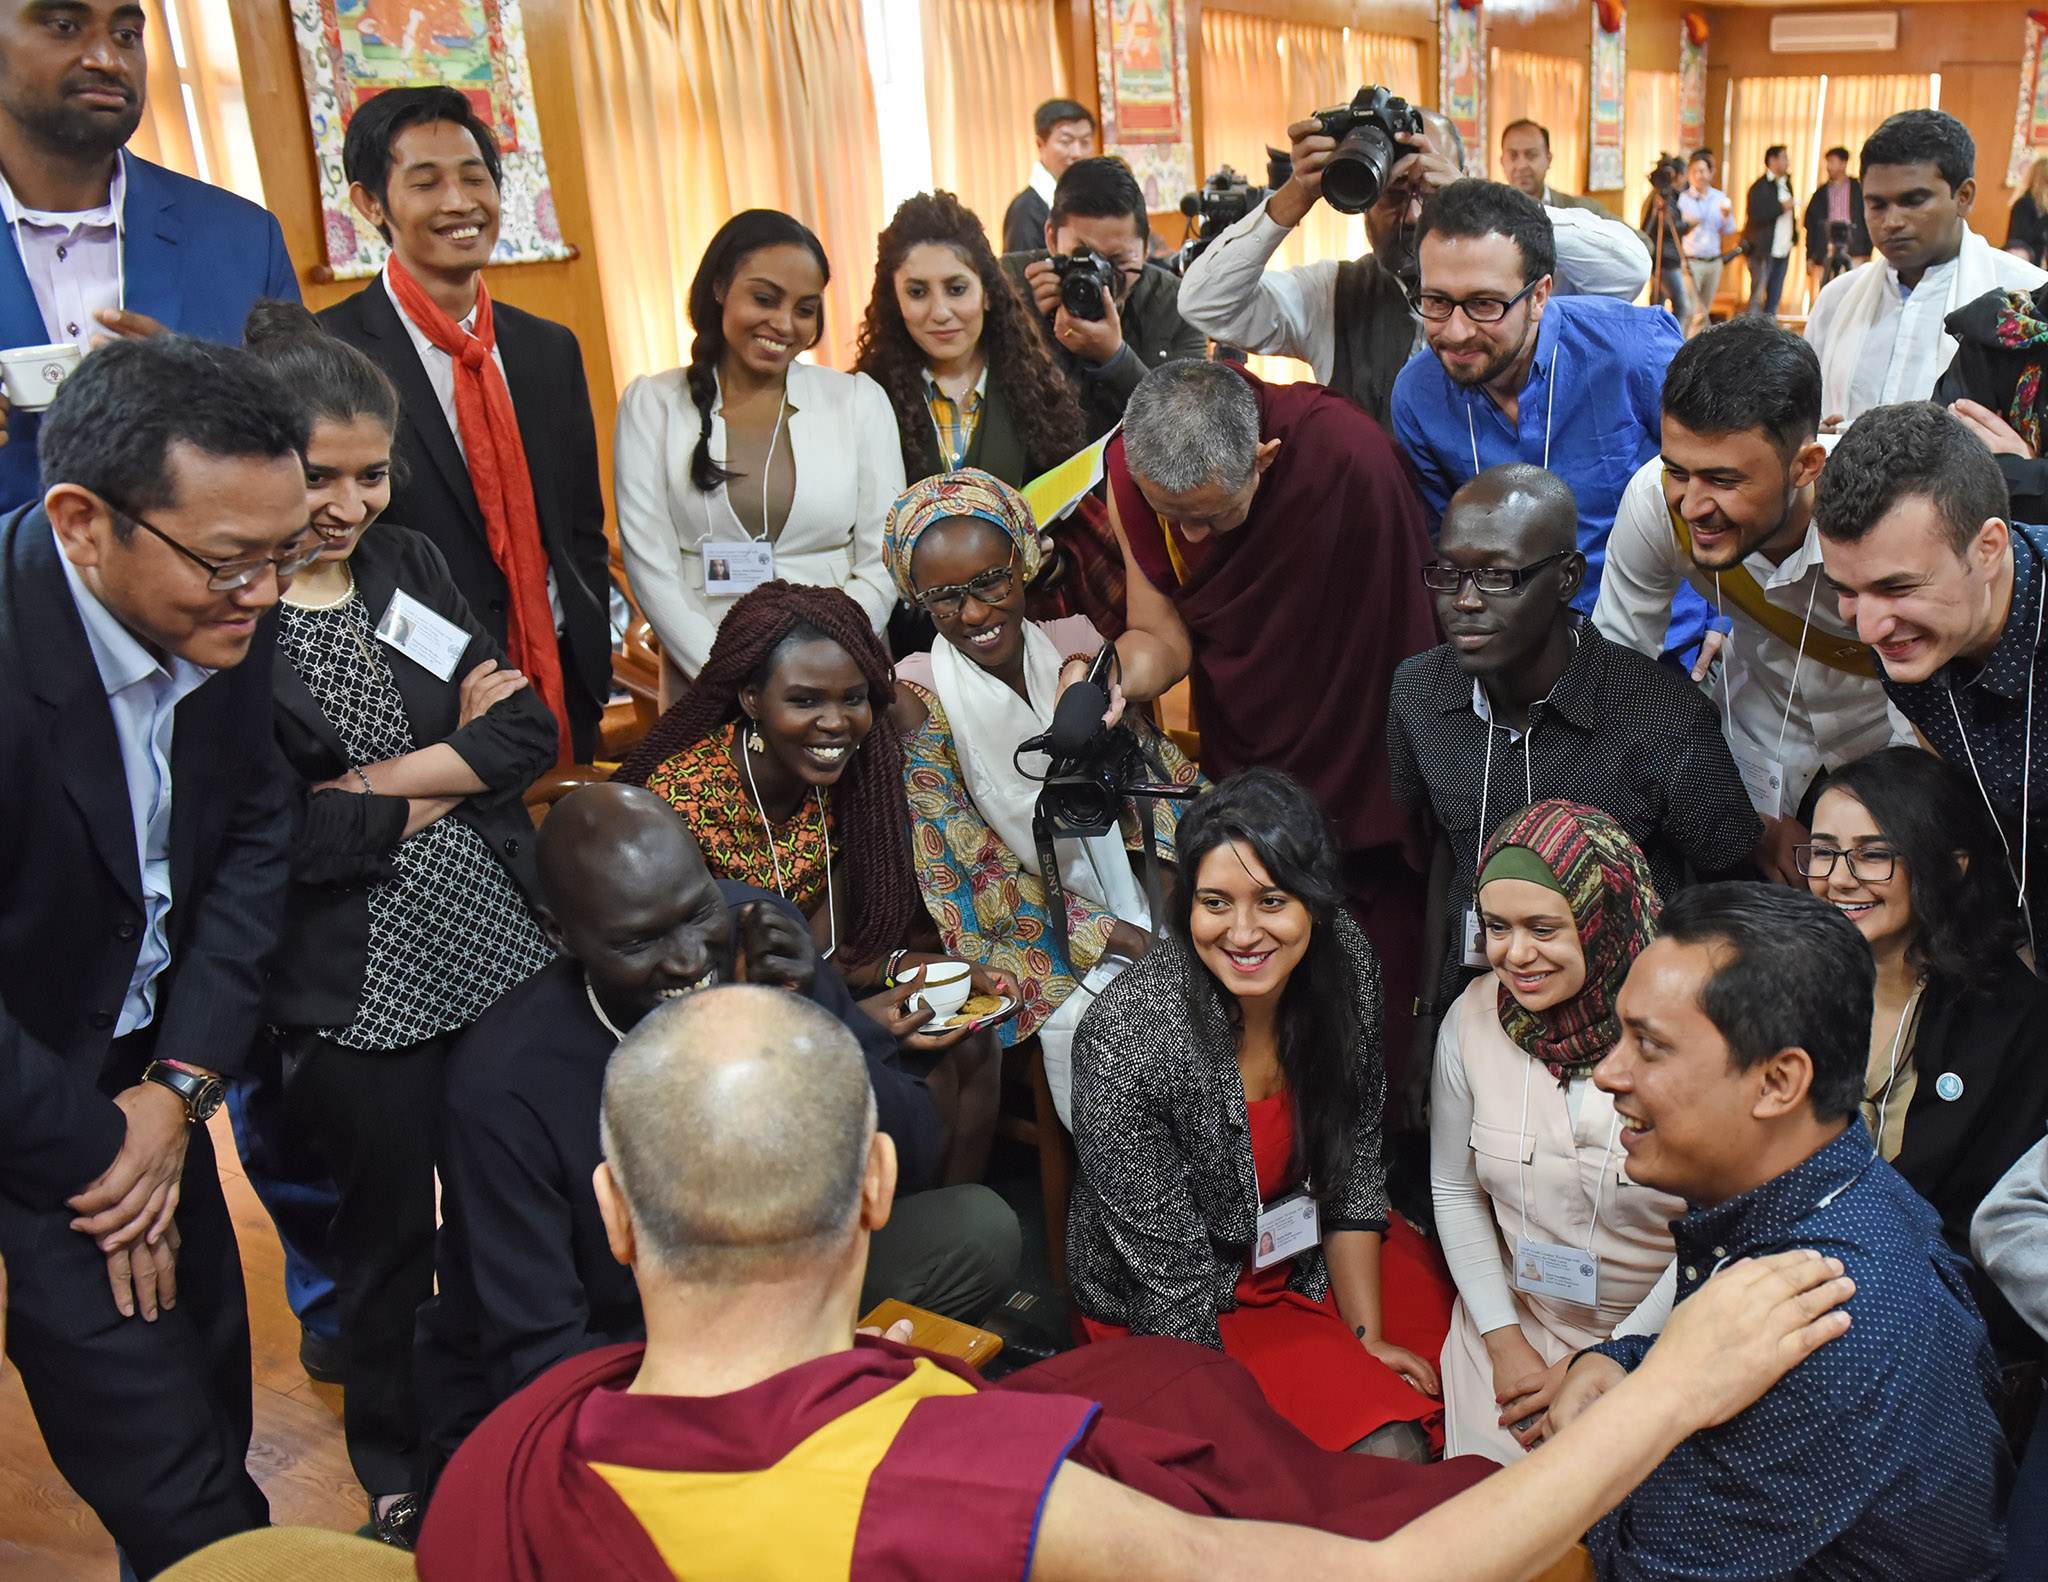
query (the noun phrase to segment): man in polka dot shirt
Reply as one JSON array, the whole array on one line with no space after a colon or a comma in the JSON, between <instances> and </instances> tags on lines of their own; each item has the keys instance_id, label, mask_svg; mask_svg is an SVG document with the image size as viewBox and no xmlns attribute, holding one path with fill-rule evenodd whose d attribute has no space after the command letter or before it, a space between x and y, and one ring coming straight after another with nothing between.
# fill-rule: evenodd
<instances>
[{"instance_id":1,"label":"man in polka dot shirt","mask_svg":"<svg viewBox=\"0 0 2048 1582\"><path fill-rule=\"evenodd\" d=\"M1993 1405L2000 1379L1983 1326L1933 1212L1875 1152L1858 1114L1868 1049L1874 968L1862 938L1838 911L1804 892L1732 882L1683 890L1663 913L1664 934L1638 957L1617 1003L1624 1035L1593 1079L1614 1096L1632 1183L1685 1196L1691 1211L1673 1223L1681 1304L1724 1263L1803 1245L1840 1258L1856 1285L1848 1334L1792 1371L1746 1412L1692 1436L1586 1536L1600 1582L1712 1577L1974 1582L2003 1574L2003 1515L2012 1470ZM1604 1342L1574 1360L1545 1429L1556 1432L1643 1361L1650 1336Z\"/></svg>"}]
</instances>

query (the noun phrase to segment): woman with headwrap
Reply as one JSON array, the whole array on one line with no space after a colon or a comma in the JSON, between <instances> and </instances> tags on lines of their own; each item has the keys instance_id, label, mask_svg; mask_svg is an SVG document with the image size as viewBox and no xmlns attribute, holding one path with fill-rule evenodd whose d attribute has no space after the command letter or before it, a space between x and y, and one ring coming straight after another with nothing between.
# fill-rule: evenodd
<instances>
[{"instance_id":1,"label":"woman with headwrap","mask_svg":"<svg viewBox=\"0 0 2048 1582\"><path fill-rule=\"evenodd\" d=\"M1545 800L1516 815L1495 832L1482 854L1476 896L1492 976L1475 979L1446 1018L1438 1039L1432 1084L1431 1172L1438 1233L1460 1295L1441 1359L1448 1454L1475 1453L1510 1463L1541 1436L1543 1418L1573 1354L1614 1334L1659 1332L1671 1306L1672 1221L1686 1209L1679 1199L1628 1182L1613 1101L1589 1077L1621 1036L1615 1001L1632 962L1653 937L1659 903L1643 857L1620 827L1596 809Z\"/></svg>"},{"instance_id":2,"label":"woman with headwrap","mask_svg":"<svg viewBox=\"0 0 2048 1582\"><path fill-rule=\"evenodd\" d=\"M1068 934L1063 958L1041 875L1031 819L1048 759L1034 752L1017 761L1018 745L1051 725L1064 659L1095 656L1104 638L1084 616L1037 624L1025 618L1025 588L1040 564L1041 542L1028 507L1017 491L985 472L963 469L922 480L897 499L885 526L884 555L900 596L931 614L941 640L929 654L907 655L897 666L896 720L905 744L913 862L924 901L950 953L994 967L1022 986L1025 1008L1002 1032L1006 1042L1038 1033L1055 1106L1067 1120L1072 1031L1096 991L1149 945L1151 923L1143 889L1127 853L1143 844L1136 808L1127 808L1121 833L1057 843ZM1180 785L1198 781L1197 770L1161 735L1136 721L1154 765ZM1171 861L1176 804L1161 801L1154 814L1162 861Z\"/></svg>"}]
</instances>

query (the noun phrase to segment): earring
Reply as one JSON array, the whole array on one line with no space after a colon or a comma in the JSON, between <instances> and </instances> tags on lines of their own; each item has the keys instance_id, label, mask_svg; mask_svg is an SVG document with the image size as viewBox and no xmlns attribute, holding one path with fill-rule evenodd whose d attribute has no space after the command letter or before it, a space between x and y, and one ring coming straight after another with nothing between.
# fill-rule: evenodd
<instances>
[{"instance_id":1,"label":"earring","mask_svg":"<svg viewBox=\"0 0 2048 1582\"><path fill-rule=\"evenodd\" d=\"M760 755L765 754L765 742L759 731L758 723L752 716L748 716L748 726L745 741L746 748L753 754Z\"/></svg>"}]
</instances>

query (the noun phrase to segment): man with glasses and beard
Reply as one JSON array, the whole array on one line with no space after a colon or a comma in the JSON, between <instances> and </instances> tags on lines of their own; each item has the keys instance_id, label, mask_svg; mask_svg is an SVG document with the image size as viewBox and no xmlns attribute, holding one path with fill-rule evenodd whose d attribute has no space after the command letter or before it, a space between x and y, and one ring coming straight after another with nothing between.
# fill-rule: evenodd
<instances>
[{"instance_id":1,"label":"man with glasses and beard","mask_svg":"<svg viewBox=\"0 0 2048 1582\"><path fill-rule=\"evenodd\" d=\"M1714 638L1721 670L1708 687L1766 830L1757 863L1774 881L1802 884L1791 850L1808 836L1801 815L1824 772L1912 736L1902 717L1889 708L1869 651L1840 615L1822 566L1820 536L1812 521L1815 484L1828 454L1819 438L1822 369L1810 344L1774 324L1741 318L1704 331L1673 356L1664 384L1661 454L1645 462L1626 488L1609 541L1607 567L1593 620L1606 637L1653 656L1662 651L1674 596L1685 586L1712 602L1726 622L1726 639ZM1703 652L1692 679L1706 682L1713 654Z\"/></svg>"},{"instance_id":2,"label":"man with glasses and beard","mask_svg":"<svg viewBox=\"0 0 2048 1582\"><path fill-rule=\"evenodd\" d=\"M103 340L170 330L237 345L248 310L258 298L299 299L296 278L275 217L242 198L152 164L124 151L144 112L148 71L144 7L137 0L0 0L0 209L12 246L0 249L0 349L67 344L84 353ZM0 394L0 510L12 510L39 495L36 448L41 412L14 412Z\"/></svg>"},{"instance_id":3,"label":"man with glasses and beard","mask_svg":"<svg viewBox=\"0 0 2048 1582\"><path fill-rule=\"evenodd\" d=\"M1410 360L1395 382L1391 429L1414 467L1425 501L1439 519L1455 490L1490 466L1517 460L1555 472L1569 487L1579 511L1578 545L1587 570L1572 604L1589 615L1595 605L1609 533L1621 495L1636 469L1658 451L1664 370L1683 338L1669 313L1603 298L1554 295L1556 214L1501 182L1463 181L1444 188L1423 208L1418 228L1419 308L1432 356ZM1689 590L1680 590L1667 639L1669 649L1682 653L1698 642L1707 625L1708 606Z\"/></svg>"}]
</instances>

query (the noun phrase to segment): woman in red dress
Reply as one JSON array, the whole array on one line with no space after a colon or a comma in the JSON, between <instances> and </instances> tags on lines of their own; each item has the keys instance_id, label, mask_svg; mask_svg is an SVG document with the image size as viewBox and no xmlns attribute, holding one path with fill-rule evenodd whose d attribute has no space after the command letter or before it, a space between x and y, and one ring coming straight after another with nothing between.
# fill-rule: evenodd
<instances>
[{"instance_id":1,"label":"woman in red dress","mask_svg":"<svg viewBox=\"0 0 2048 1582\"><path fill-rule=\"evenodd\" d=\"M1107 987L1080 1023L1073 1050L1073 1116L1079 1167L1068 1234L1071 1289L1086 1334L1167 1334L1214 1346L1247 1364L1272 1405L1321 1446L1422 1457L1442 1443L1437 1359L1449 1325L1450 1283L1432 1249L1387 1210L1380 1130L1383 1090L1380 968L1369 941L1342 908L1338 851L1309 793L1282 772L1260 768L1235 776L1194 802L1181 824L1174 931Z\"/></svg>"}]
</instances>

